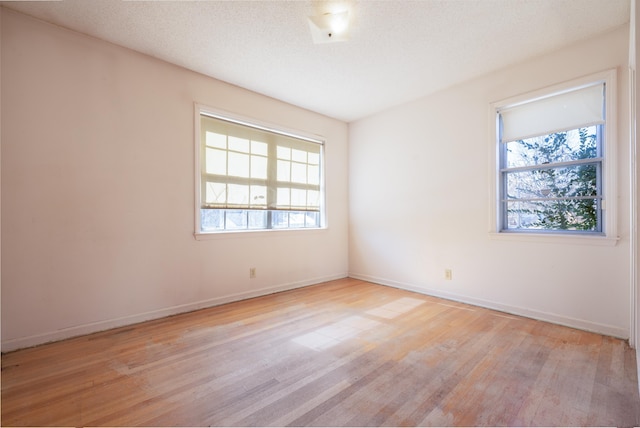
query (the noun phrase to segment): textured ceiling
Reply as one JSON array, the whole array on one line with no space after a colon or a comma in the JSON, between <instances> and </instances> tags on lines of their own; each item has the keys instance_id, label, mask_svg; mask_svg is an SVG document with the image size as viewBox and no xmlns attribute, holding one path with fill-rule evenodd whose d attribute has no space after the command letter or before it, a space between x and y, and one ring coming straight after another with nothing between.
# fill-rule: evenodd
<instances>
[{"instance_id":1,"label":"textured ceiling","mask_svg":"<svg viewBox=\"0 0 640 428\"><path fill-rule=\"evenodd\" d=\"M46 21L123 46L245 88L336 118L349 122L475 77L613 29L629 21L629 0L456 0L319 2L315 1L133 1L111 0L64 0L36 2L4 1L2 5ZM330 11L337 5L348 7L352 20L349 42L317 45L312 42L307 16Z\"/></svg>"}]
</instances>

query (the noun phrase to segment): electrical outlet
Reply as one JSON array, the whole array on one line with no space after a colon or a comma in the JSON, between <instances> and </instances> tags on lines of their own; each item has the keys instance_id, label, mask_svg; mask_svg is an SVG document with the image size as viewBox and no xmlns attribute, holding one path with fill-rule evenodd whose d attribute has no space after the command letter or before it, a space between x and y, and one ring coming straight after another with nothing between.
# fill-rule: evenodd
<instances>
[{"instance_id":1,"label":"electrical outlet","mask_svg":"<svg viewBox=\"0 0 640 428\"><path fill-rule=\"evenodd\" d=\"M256 278L256 269L257 268L253 267L249 269L249 276L251 279Z\"/></svg>"},{"instance_id":2,"label":"electrical outlet","mask_svg":"<svg viewBox=\"0 0 640 428\"><path fill-rule=\"evenodd\" d=\"M452 280L452 270L450 269L445 269L444 276L445 276L445 280Z\"/></svg>"}]
</instances>

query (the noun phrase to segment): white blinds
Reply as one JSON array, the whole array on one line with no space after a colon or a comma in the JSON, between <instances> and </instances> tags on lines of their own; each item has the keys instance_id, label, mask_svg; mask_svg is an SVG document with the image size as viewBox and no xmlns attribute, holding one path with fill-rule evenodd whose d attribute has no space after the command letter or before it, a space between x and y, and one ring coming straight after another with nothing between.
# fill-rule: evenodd
<instances>
[{"instance_id":1,"label":"white blinds","mask_svg":"<svg viewBox=\"0 0 640 428\"><path fill-rule=\"evenodd\" d=\"M604 123L604 83L586 87L499 110L501 121L501 136L500 141L504 143L517 140L588 126Z\"/></svg>"},{"instance_id":2,"label":"white blinds","mask_svg":"<svg viewBox=\"0 0 640 428\"><path fill-rule=\"evenodd\" d=\"M201 114L201 208L226 209L257 209L311 211L319 211L321 199L321 143L314 142Z\"/></svg>"}]
</instances>

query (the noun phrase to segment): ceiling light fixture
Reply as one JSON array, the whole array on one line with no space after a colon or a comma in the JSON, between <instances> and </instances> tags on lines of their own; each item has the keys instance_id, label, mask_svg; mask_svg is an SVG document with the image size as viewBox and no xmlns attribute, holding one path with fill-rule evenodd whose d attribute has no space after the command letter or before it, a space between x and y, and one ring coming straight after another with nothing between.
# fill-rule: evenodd
<instances>
[{"instance_id":1,"label":"ceiling light fixture","mask_svg":"<svg viewBox=\"0 0 640 428\"><path fill-rule=\"evenodd\" d=\"M316 16L311 16L308 18L313 40L315 44L338 42L349 40L349 15L348 10L336 13L327 13Z\"/></svg>"}]
</instances>

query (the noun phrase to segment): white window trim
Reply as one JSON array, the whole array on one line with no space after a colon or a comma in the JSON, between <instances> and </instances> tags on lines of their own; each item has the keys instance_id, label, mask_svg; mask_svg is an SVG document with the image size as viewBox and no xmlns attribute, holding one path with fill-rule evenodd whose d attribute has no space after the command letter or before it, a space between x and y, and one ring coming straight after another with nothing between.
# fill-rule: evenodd
<instances>
[{"instance_id":1,"label":"white window trim","mask_svg":"<svg viewBox=\"0 0 640 428\"><path fill-rule=\"evenodd\" d=\"M327 211L327 200L325 194L325 157L323 152L320 182L320 188L322 204L320 217L321 221L320 227L314 228L255 229L239 230L225 230L202 232L201 227L200 199L201 191L201 152L200 148L201 114L210 115L217 118L226 119L250 126L261 128L265 130L324 144L325 138L318 135L265 122L198 103L194 103L194 148L195 152L194 161L194 236L196 240L209 240L227 237L234 237L243 238L265 236L275 233L286 233L290 234L301 233L307 234L324 230L328 228Z\"/></svg>"},{"instance_id":2,"label":"white window trim","mask_svg":"<svg viewBox=\"0 0 640 428\"><path fill-rule=\"evenodd\" d=\"M619 239L618 232L617 203L617 175L616 171L617 157L617 114L616 110L617 88L616 81L617 69L600 72L503 100L491 103L489 111L489 165L490 193L489 234L491 239L511 241L541 242L614 246ZM605 109L606 121L604 137L603 188L605 216L603 224L604 234L599 235L551 233L521 232L500 232L499 227L500 207L498 178L499 154L498 146L499 142L498 115L499 110L531 100L595 83L602 83L606 84L605 99Z\"/></svg>"}]
</instances>

